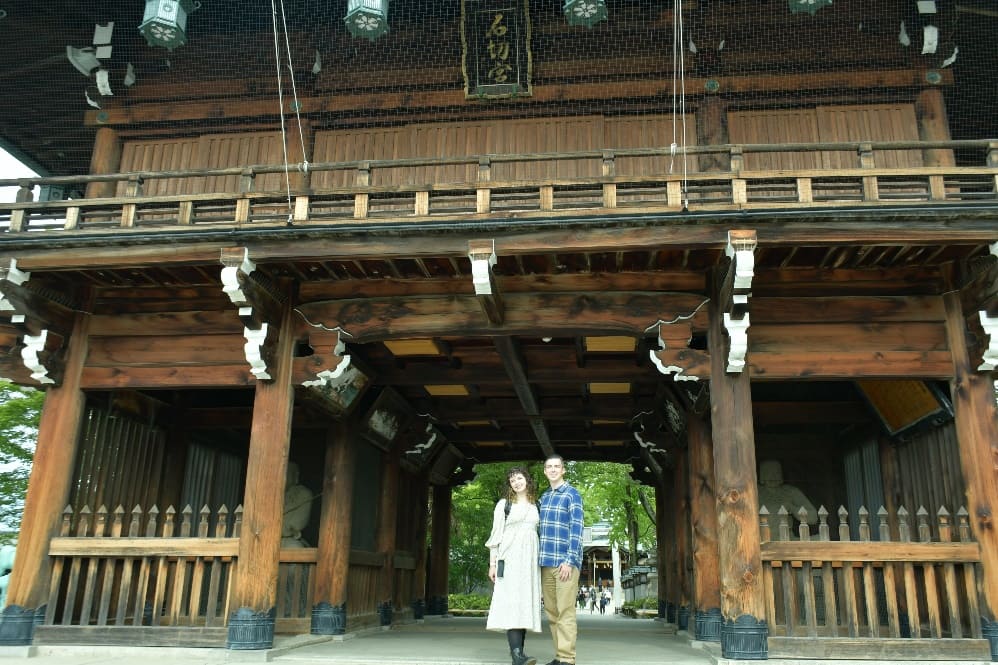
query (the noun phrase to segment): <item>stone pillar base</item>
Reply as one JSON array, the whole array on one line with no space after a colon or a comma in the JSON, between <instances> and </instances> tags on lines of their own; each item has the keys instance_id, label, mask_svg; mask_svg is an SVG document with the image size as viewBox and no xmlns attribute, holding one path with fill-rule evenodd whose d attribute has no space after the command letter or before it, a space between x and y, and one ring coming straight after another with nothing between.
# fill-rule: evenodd
<instances>
[{"instance_id":1,"label":"stone pillar base","mask_svg":"<svg viewBox=\"0 0 998 665\"><path fill-rule=\"evenodd\" d=\"M231 650L253 650L270 649L273 645L276 615L276 608L271 608L266 611L257 612L244 606L230 616L228 629L227 648Z\"/></svg>"},{"instance_id":2,"label":"stone pillar base","mask_svg":"<svg viewBox=\"0 0 998 665\"><path fill-rule=\"evenodd\" d=\"M345 635L346 619L346 602L338 606L323 601L312 607L310 633L314 635Z\"/></svg>"},{"instance_id":3,"label":"stone pillar base","mask_svg":"<svg viewBox=\"0 0 998 665\"><path fill-rule=\"evenodd\" d=\"M768 647L767 643L768 629L767 622L748 615L743 615L734 620L728 620L722 625L721 634L721 642L722 654L724 658L753 660L768 659Z\"/></svg>"},{"instance_id":4,"label":"stone pillar base","mask_svg":"<svg viewBox=\"0 0 998 665\"><path fill-rule=\"evenodd\" d=\"M720 608L711 608L705 611L697 610L694 617L695 624L694 631L694 638L699 641L717 642L721 642L721 631L723 624L723 617Z\"/></svg>"}]
</instances>

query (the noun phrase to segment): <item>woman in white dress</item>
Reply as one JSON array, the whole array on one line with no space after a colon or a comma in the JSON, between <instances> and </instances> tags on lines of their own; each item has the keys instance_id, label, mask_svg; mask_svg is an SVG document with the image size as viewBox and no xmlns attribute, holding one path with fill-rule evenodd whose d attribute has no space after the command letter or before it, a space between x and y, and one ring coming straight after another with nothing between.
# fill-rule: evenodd
<instances>
[{"instance_id":1,"label":"woman in white dress","mask_svg":"<svg viewBox=\"0 0 998 665\"><path fill-rule=\"evenodd\" d=\"M490 554L489 578L495 584L486 629L506 632L512 658L512 665L536 665L536 659L524 654L525 631L541 633L540 596L540 572L538 564L538 533L539 514L536 504L536 484L525 468L513 467L507 473L508 485L506 498L500 500L495 507L492 533L485 544ZM499 575L500 560L503 570Z\"/></svg>"}]
</instances>

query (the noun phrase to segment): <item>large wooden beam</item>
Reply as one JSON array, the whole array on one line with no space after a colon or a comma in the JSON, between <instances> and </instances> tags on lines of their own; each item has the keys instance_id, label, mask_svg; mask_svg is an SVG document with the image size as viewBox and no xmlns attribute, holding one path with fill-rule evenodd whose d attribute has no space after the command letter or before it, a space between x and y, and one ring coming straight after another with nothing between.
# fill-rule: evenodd
<instances>
[{"instance_id":1,"label":"large wooden beam","mask_svg":"<svg viewBox=\"0 0 998 665\"><path fill-rule=\"evenodd\" d=\"M311 632L317 634L340 634L345 633L347 589L351 543L352 502L356 460L356 446L351 434L350 427L344 420L332 423L327 436L315 579L313 590L314 603Z\"/></svg>"},{"instance_id":2,"label":"large wooden beam","mask_svg":"<svg viewBox=\"0 0 998 665\"><path fill-rule=\"evenodd\" d=\"M950 384L960 455L960 461L966 486L967 504L974 534L980 546L983 578L979 583L982 599L982 617L987 622L995 622L998 609L998 531L995 517L998 512L998 472L994 463L998 458L998 422L994 391L994 373L977 371L978 359L970 357L964 313L958 292L951 291L943 295L947 316L947 327L953 360L953 378Z\"/></svg>"},{"instance_id":3,"label":"large wooden beam","mask_svg":"<svg viewBox=\"0 0 998 665\"><path fill-rule=\"evenodd\" d=\"M711 420L714 449L715 488L717 499L721 608L724 621L721 632L722 656L731 657L731 653L751 654L754 658L765 658L766 648L765 604L758 523L758 497L750 380L749 373L730 374L725 371L726 360L722 311L715 301L709 308L710 322L708 341L711 358Z\"/></svg>"},{"instance_id":4,"label":"large wooden beam","mask_svg":"<svg viewBox=\"0 0 998 665\"><path fill-rule=\"evenodd\" d=\"M986 244L994 241L995 214L953 206L944 208L935 207L887 215L881 210L858 210L766 212L755 225L760 245L770 247L883 245L885 238L898 245ZM662 223L636 226L623 218L618 226L608 226L600 215L600 226L564 230L510 229L496 238L496 251L500 256L596 251L604 251L608 246L619 252L680 247L686 249L722 249L727 241L727 230L744 227L744 218L753 216L743 210L737 225L727 221L730 215L668 213L657 218ZM464 257L471 234L420 235L416 223L400 242L397 235L381 237L365 234L360 239L352 225L349 233L338 234L335 227L270 231L272 238L247 241L259 263L288 260L325 261L336 259L381 259L444 256ZM180 265L209 265L217 261L220 250L239 238L238 231L228 231L220 239L205 231L204 241L181 245L171 243L171 232L162 232L163 245L109 245L104 238L78 240L71 234L60 234L57 241L71 245L57 248L54 233L43 248L17 244L21 238L5 237L5 243L17 254L20 268L29 271L144 267ZM787 225L786 218L807 223ZM118 230L113 235L116 239L128 236ZM372 224L371 231L384 224L380 220Z\"/></svg>"},{"instance_id":5,"label":"large wooden beam","mask_svg":"<svg viewBox=\"0 0 998 665\"><path fill-rule=\"evenodd\" d=\"M275 114L272 101L230 99L225 101L154 103L108 109L101 112L87 111L84 123L93 126L112 126L170 122L209 120L215 121L236 120L243 122L256 117L271 117ZM730 93L772 92L776 90L795 91L820 88L834 89L911 87L924 85L925 72L917 70L887 70L872 72L836 72L781 75L762 75L717 77L721 90ZM408 109L461 107L467 104L463 91L454 89L357 94L341 94L299 98L299 112L304 116L319 113L341 113L345 112ZM660 98L671 94L672 81L660 79L534 86L532 95L518 100L521 105L533 107L566 100L610 100L641 97ZM693 78L686 81L689 90L704 90L708 79ZM946 84L953 81L950 70L940 70Z\"/></svg>"},{"instance_id":6,"label":"large wooden beam","mask_svg":"<svg viewBox=\"0 0 998 665\"><path fill-rule=\"evenodd\" d=\"M235 610L229 621L229 648L246 648L247 632L257 636L251 643L272 643L276 611L278 567L284 507L284 496L294 397L294 388L291 381L295 344L292 307L289 302L283 309L275 352L272 383L257 382L245 485L243 524L239 545L239 562L229 606Z\"/></svg>"},{"instance_id":7,"label":"large wooden beam","mask_svg":"<svg viewBox=\"0 0 998 665\"><path fill-rule=\"evenodd\" d=\"M512 337L503 336L494 338L494 343L515 391L528 418L532 429L545 457L549 457L555 454L547 428L541 415L536 396L533 389L528 380L526 370L516 341Z\"/></svg>"},{"instance_id":8,"label":"large wooden beam","mask_svg":"<svg viewBox=\"0 0 998 665\"><path fill-rule=\"evenodd\" d=\"M79 443L85 396L80 386L80 377L87 352L89 316L85 311L76 314L67 349L62 384L48 388L39 424L38 435L24 507L21 530L18 537L17 564L12 573L8 589L7 606L0 618L2 624L14 618L15 625L3 630L4 644L31 644L33 620L23 621L23 614L32 615L44 606L49 597L51 571L48 551L51 538L57 534L62 518L62 511L68 502L73 479L74 462Z\"/></svg>"},{"instance_id":9,"label":"large wooden beam","mask_svg":"<svg viewBox=\"0 0 998 665\"><path fill-rule=\"evenodd\" d=\"M505 299L505 322L500 328L483 322L475 296L458 296L339 301L303 304L298 309L310 321L320 323L328 328L341 328L353 343L412 337L430 337L453 333L458 330L467 335L501 336L556 331L560 334L611 333L641 336L648 326L662 318L688 316L696 312L703 300L702 296L676 293L631 292L627 293L508 294ZM699 313L695 319L701 329L705 328L706 316Z\"/></svg>"}]
</instances>

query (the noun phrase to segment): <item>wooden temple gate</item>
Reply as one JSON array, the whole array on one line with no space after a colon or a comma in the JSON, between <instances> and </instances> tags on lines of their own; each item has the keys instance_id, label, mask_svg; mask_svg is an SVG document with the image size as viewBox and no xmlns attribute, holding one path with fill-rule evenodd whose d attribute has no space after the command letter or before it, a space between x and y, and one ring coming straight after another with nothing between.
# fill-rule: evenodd
<instances>
[{"instance_id":1,"label":"wooden temple gate","mask_svg":"<svg viewBox=\"0 0 998 665\"><path fill-rule=\"evenodd\" d=\"M607 42L627 45L597 84L586 62L562 51L563 19L537 11L538 91L497 103L448 88L458 69L407 70L411 87L384 87L388 58L318 75L308 96L294 102L300 141L289 141L277 123L261 71L194 87L161 70L83 117L87 153L82 166L40 140L36 151L56 175L0 182L20 186L15 201L0 202L0 375L47 391L0 644L58 643L194 644L269 649L275 632L334 634L446 613L452 488L474 477L474 464L562 456L630 464L636 478L656 488L660 613L732 658L813 657L983 659L998 659L998 540L994 369L998 362L998 140L985 134L955 141L943 94L955 85L953 69L865 42L848 60L792 72L782 63L807 49L752 49L722 66L705 58L680 112L665 102L664 70L654 57L631 58L633 17ZM827 511L762 510L757 464L780 460ZM748 19L767 36L774 27L733 1L713 4L730 27ZM847 22L820 14L806 26L840 34ZM0 108L0 128L37 126ZM69 193L58 200L33 200L36 184ZM863 2L843 0L835 11L866 16Z\"/></svg>"}]
</instances>

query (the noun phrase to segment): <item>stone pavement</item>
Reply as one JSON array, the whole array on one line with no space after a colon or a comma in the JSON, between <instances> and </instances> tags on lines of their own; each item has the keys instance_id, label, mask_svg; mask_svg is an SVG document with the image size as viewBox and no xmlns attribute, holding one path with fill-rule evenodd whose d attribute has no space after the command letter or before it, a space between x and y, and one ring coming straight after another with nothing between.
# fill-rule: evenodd
<instances>
[{"instance_id":1,"label":"stone pavement","mask_svg":"<svg viewBox=\"0 0 998 665\"><path fill-rule=\"evenodd\" d=\"M143 663L147 665L216 665L222 663L249 663L270 662L289 665L505 665L510 662L504 634L484 631L484 618L430 617L425 622L396 626L389 630L376 629L340 640L313 636L277 637L274 650L243 652L219 649L116 647L0 647L0 665L108 665L112 663ZM715 644L708 651L691 646L689 636L671 634L671 627L658 621L584 612L579 614L578 665L615 665L621 663L632 665L712 665L720 652ZM526 652L538 659L538 664L547 663L553 656L550 637L545 624L545 633L527 635Z\"/></svg>"}]
</instances>

